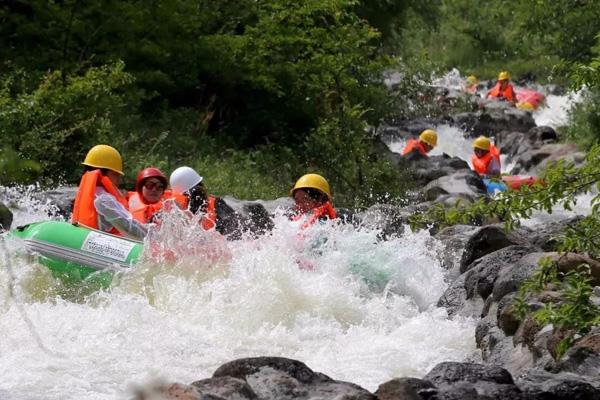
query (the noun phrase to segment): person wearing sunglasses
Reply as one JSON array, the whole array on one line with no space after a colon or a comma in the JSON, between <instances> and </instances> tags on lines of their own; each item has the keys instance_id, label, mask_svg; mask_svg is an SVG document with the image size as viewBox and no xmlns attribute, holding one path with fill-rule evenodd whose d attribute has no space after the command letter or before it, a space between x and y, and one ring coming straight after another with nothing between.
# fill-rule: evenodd
<instances>
[{"instance_id":1,"label":"person wearing sunglasses","mask_svg":"<svg viewBox=\"0 0 600 400\"><path fill-rule=\"evenodd\" d=\"M118 188L123 171L123 163L120 153L113 147L101 144L93 147L87 154L83 163L84 171L75 197L71 222L105 232L140 240L146 236L147 230L143 224L134 219L128 208L127 200L121 193Z\"/></svg>"},{"instance_id":2,"label":"person wearing sunglasses","mask_svg":"<svg viewBox=\"0 0 600 400\"><path fill-rule=\"evenodd\" d=\"M136 180L135 191L128 194L128 201L129 209L135 219L144 224L152 222L155 216L162 208L163 202L167 185L167 178L158 168L150 167L140 171Z\"/></svg>"},{"instance_id":3,"label":"person wearing sunglasses","mask_svg":"<svg viewBox=\"0 0 600 400\"><path fill-rule=\"evenodd\" d=\"M220 197L209 195L204 183L203 177L198 174L194 169L186 166L182 166L174 170L171 174L169 180L172 192L172 196L180 208L187 210L194 214L202 213L203 215L199 222L204 230L209 230L213 229L231 239L236 239L241 236L242 228L242 217L237 213Z\"/></svg>"},{"instance_id":4,"label":"person wearing sunglasses","mask_svg":"<svg viewBox=\"0 0 600 400\"><path fill-rule=\"evenodd\" d=\"M332 205L332 194L327 180L320 175L311 173L302 176L297 181L290 193L294 200L295 204L291 219L295 221L304 219L301 229L305 229L311 226L319 220L334 219L337 217L335 210Z\"/></svg>"}]
</instances>

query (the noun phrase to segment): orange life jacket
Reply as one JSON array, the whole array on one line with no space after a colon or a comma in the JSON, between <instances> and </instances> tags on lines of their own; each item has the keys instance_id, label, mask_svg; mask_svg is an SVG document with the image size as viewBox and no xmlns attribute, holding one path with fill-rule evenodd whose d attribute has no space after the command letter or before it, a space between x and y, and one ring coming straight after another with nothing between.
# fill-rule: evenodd
<instances>
[{"instance_id":1,"label":"orange life jacket","mask_svg":"<svg viewBox=\"0 0 600 400\"><path fill-rule=\"evenodd\" d=\"M145 203L142 196L137 192L129 192L127 197L129 209L133 217L140 222L145 224L150 222L155 214L161 210L163 206L163 201L165 200L165 196L163 195L162 199L156 203L152 204Z\"/></svg>"},{"instance_id":2,"label":"orange life jacket","mask_svg":"<svg viewBox=\"0 0 600 400\"><path fill-rule=\"evenodd\" d=\"M204 230L208 230L213 229L216 225L217 218L216 205L216 198L213 196L208 196L206 213L200 222Z\"/></svg>"},{"instance_id":3,"label":"orange life jacket","mask_svg":"<svg viewBox=\"0 0 600 400\"><path fill-rule=\"evenodd\" d=\"M508 84L504 90L501 89L501 83L497 82L495 86L488 92L487 97L503 98L512 102L516 102L516 96L512 85Z\"/></svg>"},{"instance_id":4,"label":"orange life jacket","mask_svg":"<svg viewBox=\"0 0 600 400\"><path fill-rule=\"evenodd\" d=\"M425 156L427 156L427 152L423 144L420 140L414 139L410 139L407 143L406 147L403 151L403 155L407 155L416 149L419 153Z\"/></svg>"},{"instance_id":5,"label":"orange life jacket","mask_svg":"<svg viewBox=\"0 0 600 400\"><path fill-rule=\"evenodd\" d=\"M99 169L85 172L81 179L75 199L71 220L72 224L79 223L95 229L99 229L98 214L94 204L96 186L102 186L108 193L113 195L126 209L128 205L126 200L119 191L113 184L108 177L104 176ZM122 235L114 226L109 233Z\"/></svg>"},{"instance_id":6,"label":"orange life jacket","mask_svg":"<svg viewBox=\"0 0 600 400\"><path fill-rule=\"evenodd\" d=\"M210 230L216 226L217 217L216 204L216 198L213 196L208 196L207 201L207 207L205 215L200 221L201 226L206 230ZM177 192L165 191L164 199L173 199L178 206L183 210L187 210L189 204L189 200L187 196Z\"/></svg>"},{"instance_id":7,"label":"orange life jacket","mask_svg":"<svg viewBox=\"0 0 600 400\"><path fill-rule=\"evenodd\" d=\"M311 226L315 223L322 218L334 219L338 217L337 216L335 210L330 202L326 202L326 203L307 212L308 213L298 215L293 217L292 220L297 221L307 216L306 221L302 224L301 229L306 229Z\"/></svg>"},{"instance_id":8,"label":"orange life jacket","mask_svg":"<svg viewBox=\"0 0 600 400\"><path fill-rule=\"evenodd\" d=\"M489 175L488 168L493 159L497 159L498 165L500 162L500 153L498 149L494 145L490 145L489 151L482 157L478 157L474 153L471 157L471 162L475 171L481 175Z\"/></svg>"}]
</instances>

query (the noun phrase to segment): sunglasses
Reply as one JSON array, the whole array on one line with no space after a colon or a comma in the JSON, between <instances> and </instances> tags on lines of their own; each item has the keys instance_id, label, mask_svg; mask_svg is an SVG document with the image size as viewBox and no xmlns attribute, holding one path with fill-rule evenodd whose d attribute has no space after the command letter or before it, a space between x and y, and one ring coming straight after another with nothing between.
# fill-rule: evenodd
<instances>
[{"instance_id":1,"label":"sunglasses","mask_svg":"<svg viewBox=\"0 0 600 400\"><path fill-rule=\"evenodd\" d=\"M161 191L165 189L165 185L163 183L159 182L154 182L148 181L143 184L143 186L148 190L152 190L157 189L155 190Z\"/></svg>"}]
</instances>

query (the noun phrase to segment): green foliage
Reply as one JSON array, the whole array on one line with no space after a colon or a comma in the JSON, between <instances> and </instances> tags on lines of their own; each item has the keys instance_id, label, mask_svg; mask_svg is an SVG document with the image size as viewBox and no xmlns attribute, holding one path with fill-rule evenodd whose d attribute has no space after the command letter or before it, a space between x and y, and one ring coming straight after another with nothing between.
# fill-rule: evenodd
<instances>
[{"instance_id":1,"label":"green foliage","mask_svg":"<svg viewBox=\"0 0 600 400\"><path fill-rule=\"evenodd\" d=\"M561 60L572 62L589 62L595 37L600 31L600 9L594 1L575 2L568 0L520 0L509 2L502 0L491 0L484 4L475 0L443 0L437 12L440 21L421 20L414 18L405 28L402 55L412 55L424 51L445 69L456 67L490 80L501 70L511 70L515 77L534 74L543 80L551 71L553 65Z\"/></svg>"},{"instance_id":2,"label":"green foliage","mask_svg":"<svg viewBox=\"0 0 600 400\"><path fill-rule=\"evenodd\" d=\"M124 113L122 109L126 106L124 97L120 94L120 90L132 83L132 77L124 71L124 66L121 62L109 66L89 69L84 76L69 76L64 79L59 72L48 73L33 91L12 93L13 77L9 76L3 81L0 93L0 137L5 144L13 148L24 158L34 160L44 167L42 177L55 183L61 178L74 180L81 172L79 165L88 149L98 143L112 143L114 135L112 115Z\"/></svg>"},{"instance_id":3,"label":"green foliage","mask_svg":"<svg viewBox=\"0 0 600 400\"><path fill-rule=\"evenodd\" d=\"M37 162L20 158L18 154L11 147L5 147L0 150L0 185L7 185L17 183L30 181L37 178L37 177L41 171L41 167Z\"/></svg>"},{"instance_id":4,"label":"green foliage","mask_svg":"<svg viewBox=\"0 0 600 400\"><path fill-rule=\"evenodd\" d=\"M542 258L540 262L540 267L531 278L523 283L513 304L517 315L521 320L532 311L527 301L535 295L540 293L551 285L558 294L561 300L558 304L550 303L545 303L542 308L533 312L533 316L537 322L543 325L552 324L556 328L561 329L568 334L560 342L555 350L556 358L559 359L574 342L576 334L583 335L587 333L595 326L600 325L600 308L589 300L593 292L589 266L581 265L577 271L571 271L565 274L559 273L556 262L548 258Z\"/></svg>"}]
</instances>

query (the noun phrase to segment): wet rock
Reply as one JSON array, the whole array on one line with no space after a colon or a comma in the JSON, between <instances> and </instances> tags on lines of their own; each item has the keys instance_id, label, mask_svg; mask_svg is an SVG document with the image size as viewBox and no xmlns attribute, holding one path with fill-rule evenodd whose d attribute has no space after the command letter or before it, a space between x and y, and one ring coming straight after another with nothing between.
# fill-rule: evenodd
<instances>
[{"instance_id":1,"label":"wet rock","mask_svg":"<svg viewBox=\"0 0 600 400\"><path fill-rule=\"evenodd\" d=\"M558 221L552 221L537 225L533 227L521 227L515 230L515 232L523 237L526 237L528 242L535 246L539 247L545 251L556 251L559 239L568 226L576 223L582 219L581 215L574 217Z\"/></svg>"},{"instance_id":2,"label":"wet rock","mask_svg":"<svg viewBox=\"0 0 600 400\"><path fill-rule=\"evenodd\" d=\"M522 391L526 399L541 400L551 399L554 400L594 400L600 398L600 390L589 382L575 375L569 374L558 374L558 375L542 373L534 370L518 382L518 384Z\"/></svg>"},{"instance_id":3,"label":"wet rock","mask_svg":"<svg viewBox=\"0 0 600 400\"><path fill-rule=\"evenodd\" d=\"M9 230L11 227L13 219L13 215L9 208L7 206L0 202L0 231L5 230Z\"/></svg>"},{"instance_id":4,"label":"wet rock","mask_svg":"<svg viewBox=\"0 0 600 400\"><path fill-rule=\"evenodd\" d=\"M224 398L211 395L204 395L198 390L195 387L178 383L167 385L158 385L151 387L137 390L134 396L134 400L225 400Z\"/></svg>"},{"instance_id":5,"label":"wet rock","mask_svg":"<svg viewBox=\"0 0 600 400\"><path fill-rule=\"evenodd\" d=\"M526 111L517 109L504 102L485 102L486 111L481 111L457 114L453 116L454 123L463 130L468 133L470 137L476 137L481 135L490 136L494 136L500 132L505 130L521 132L526 132L530 129L536 126L535 122L530 113Z\"/></svg>"},{"instance_id":6,"label":"wet rock","mask_svg":"<svg viewBox=\"0 0 600 400\"><path fill-rule=\"evenodd\" d=\"M489 254L475 261L466 267L466 271L455 280L451 284L438 301L437 305L441 307L446 307L449 315L480 316L484 305L484 301L493 291L497 279L501 271L512 266L527 254L539 250L531 246L520 246L516 245L507 247Z\"/></svg>"},{"instance_id":7,"label":"wet rock","mask_svg":"<svg viewBox=\"0 0 600 400\"><path fill-rule=\"evenodd\" d=\"M434 180L445 176L452 175L454 172L462 170L470 170L469 166L467 162L457 157L452 157L445 155L440 156L432 156L413 161L408 164L412 175L416 182L417 187L421 187Z\"/></svg>"},{"instance_id":8,"label":"wet rock","mask_svg":"<svg viewBox=\"0 0 600 400\"><path fill-rule=\"evenodd\" d=\"M508 294L502 298L498 304L497 319L499 328L503 331L505 335L510 336L515 334L520 324L520 320L516 316L514 307L513 306L514 294Z\"/></svg>"},{"instance_id":9,"label":"wet rock","mask_svg":"<svg viewBox=\"0 0 600 400\"><path fill-rule=\"evenodd\" d=\"M460 271L462 273L477 259L500 249L513 245L526 244L528 240L522 236L520 232L513 231L507 232L501 227L497 225L489 225L482 227L476 227L465 225L455 225L445 229L436 234L436 238L440 240L444 245L444 250L441 254L442 265L446 268Z\"/></svg>"},{"instance_id":10,"label":"wet rock","mask_svg":"<svg viewBox=\"0 0 600 400\"><path fill-rule=\"evenodd\" d=\"M266 400L308 399L315 398L342 398L350 400L376 400L376 396L355 384L333 380L326 375L314 372L303 363L299 361L277 357L257 357L236 360L223 365L215 371L212 378L230 377L246 381L258 398Z\"/></svg>"},{"instance_id":11,"label":"wet rock","mask_svg":"<svg viewBox=\"0 0 600 400\"><path fill-rule=\"evenodd\" d=\"M486 194L486 189L480 177L475 172L468 170L460 170L449 175L438 178L426 185L422 190L427 201L434 201L439 197L443 195L454 194L458 194L476 199Z\"/></svg>"},{"instance_id":12,"label":"wet rock","mask_svg":"<svg viewBox=\"0 0 600 400\"><path fill-rule=\"evenodd\" d=\"M523 153L513 158L515 166L511 172L517 174L539 175L548 165L562 159L566 162L574 162L576 165L584 161L585 154L578 151L576 145L572 144L546 144L542 146Z\"/></svg>"},{"instance_id":13,"label":"wet rock","mask_svg":"<svg viewBox=\"0 0 600 400\"><path fill-rule=\"evenodd\" d=\"M448 362L442 362L434 367L423 379L431 382L437 386L444 384L450 384L461 381L476 383L482 381L490 382L500 384L514 384L512 377L508 371L501 367L472 363Z\"/></svg>"},{"instance_id":14,"label":"wet rock","mask_svg":"<svg viewBox=\"0 0 600 400\"><path fill-rule=\"evenodd\" d=\"M247 376L257 373L264 367L268 367L274 370L280 371L302 383L311 383L317 380L331 381L331 378L321 374L317 374L300 361L279 357L257 357L253 358L244 358L235 360L227 363L221 366L213 373L213 377L231 377L246 380Z\"/></svg>"},{"instance_id":15,"label":"wet rock","mask_svg":"<svg viewBox=\"0 0 600 400\"><path fill-rule=\"evenodd\" d=\"M539 260L547 254L539 252L540 253L531 253L526 255L517 261L516 264L504 269L499 273L497 278L494 283L492 295L495 301L498 301L507 294L516 292L523 282L532 276L535 271L539 268Z\"/></svg>"},{"instance_id":16,"label":"wet rock","mask_svg":"<svg viewBox=\"0 0 600 400\"><path fill-rule=\"evenodd\" d=\"M227 399L234 398L241 400L254 400L259 398L245 380L240 379L227 376L223 376L221 377L215 377L194 382L191 385L197 388L200 393L220 397Z\"/></svg>"},{"instance_id":17,"label":"wet rock","mask_svg":"<svg viewBox=\"0 0 600 400\"><path fill-rule=\"evenodd\" d=\"M554 373L565 372L569 372L590 377L600 382L600 327L596 328L579 340L570 348L562 359L549 365L546 369Z\"/></svg>"},{"instance_id":18,"label":"wet rock","mask_svg":"<svg viewBox=\"0 0 600 400\"><path fill-rule=\"evenodd\" d=\"M414 378L396 378L380 385L375 393L378 400L421 400L431 398L436 392L435 386L430 382L425 380Z\"/></svg>"},{"instance_id":19,"label":"wet rock","mask_svg":"<svg viewBox=\"0 0 600 400\"><path fill-rule=\"evenodd\" d=\"M552 252L550 253L546 253L546 255L556 262L558 271L565 274L570 272L579 270L583 264L588 265L591 279L591 284L594 286L600 286L600 262L580 254L572 253L566 253L568 254Z\"/></svg>"}]
</instances>

